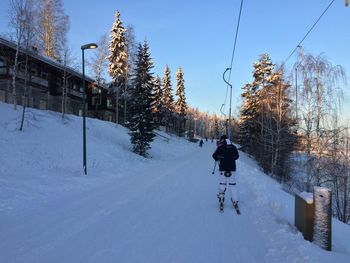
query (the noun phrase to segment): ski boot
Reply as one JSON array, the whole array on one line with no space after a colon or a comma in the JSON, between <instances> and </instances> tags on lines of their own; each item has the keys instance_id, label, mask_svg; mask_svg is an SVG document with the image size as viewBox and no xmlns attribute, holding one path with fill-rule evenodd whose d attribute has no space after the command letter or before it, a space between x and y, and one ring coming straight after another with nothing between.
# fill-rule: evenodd
<instances>
[{"instance_id":1,"label":"ski boot","mask_svg":"<svg viewBox=\"0 0 350 263\"><path fill-rule=\"evenodd\" d=\"M225 193L221 192L222 193L218 193L217 196L219 200L219 208L221 213L223 212L224 206L225 197Z\"/></svg>"},{"instance_id":2,"label":"ski boot","mask_svg":"<svg viewBox=\"0 0 350 263\"><path fill-rule=\"evenodd\" d=\"M237 214L241 214L238 204L238 201L233 201L231 197L231 201L235 210L236 210Z\"/></svg>"}]
</instances>

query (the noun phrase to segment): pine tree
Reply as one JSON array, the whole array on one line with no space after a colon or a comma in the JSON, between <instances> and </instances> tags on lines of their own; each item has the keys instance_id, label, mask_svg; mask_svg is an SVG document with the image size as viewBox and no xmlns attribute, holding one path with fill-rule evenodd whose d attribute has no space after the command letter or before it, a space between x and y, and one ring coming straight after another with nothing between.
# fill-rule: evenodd
<instances>
[{"instance_id":1,"label":"pine tree","mask_svg":"<svg viewBox=\"0 0 350 263\"><path fill-rule=\"evenodd\" d=\"M153 131L155 129L154 118L154 114L152 111L152 105L154 104L154 100L152 92L153 88L153 77L151 71L153 67L147 42L145 41L143 46L139 45L136 64L137 66L134 81L134 88L132 92L133 101L130 106L131 118L129 126L130 130L131 142L133 145L133 151L142 156L147 157L147 150L150 149L150 142L152 142L155 135Z\"/></svg>"},{"instance_id":2,"label":"pine tree","mask_svg":"<svg viewBox=\"0 0 350 263\"><path fill-rule=\"evenodd\" d=\"M185 123L185 119L187 108L187 106L185 94L185 90L182 67L180 67L177 72L176 75L177 84L176 87L176 95L178 99L175 104L175 110L179 117L179 133L180 137L183 134L184 130Z\"/></svg>"},{"instance_id":3,"label":"pine tree","mask_svg":"<svg viewBox=\"0 0 350 263\"><path fill-rule=\"evenodd\" d=\"M127 78L128 70L128 55L127 50L126 29L124 28L120 19L120 14L117 10L116 16L115 14L116 19L112 27L111 31L109 48L110 54L108 58L110 62L109 65L109 72L113 80L113 85L112 92L114 96L115 100L116 122L118 125L119 121L119 99L120 93L125 87Z\"/></svg>"},{"instance_id":4,"label":"pine tree","mask_svg":"<svg viewBox=\"0 0 350 263\"><path fill-rule=\"evenodd\" d=\"M289 85L283 79L282 72L273 70L275 66L271 61L268 55L266 54L260 56L259 62L253 64L254 68L253 75L254 79L252 83L249 83L244 86L244 91L242 94L243 102L239 124L239 141L243 148L253 155L265 171L279 176L280 180L285 174L285 161L292 150L295 142L295 137L291 129L295 124L290 115L290 100L288 97L288 91Z\"/></svg>"},{"instance_id":5,"label":"pine tree","mask_svg":"<svg viewBox=\"0 0 350 263\"><path fill-rule=\"evenodd\" d=\"M239 142L243 149L249 153L253 153L255 144L257 140L257 136L259 131L259 127L257 121L259 108L258 107L259 96L257 92L257 86L253 86L252 84L246 84L243 88L244 92L242 93L243 103L240 111L239 130Z\"/></svg>"},{"instance_id":6,"label":"pine tree","mask_svg":"<svg viewBox=\"0 0 350 263\"><path fill-rule=\"evenodd\" d=\"M216 139L219 139L220 131L219 124L219 120L216 114L213 115L214 129L214 135Z\"/></svg>"},{"instance_id":7,"label":"pine tree","mask_svg":"<svg viewBox=\"0 0 350 263\"><path fill-rule=\"evenodd\" d=\"M166 127L167 132L169 131L169 127L172 120L172 116L174 111L174 100L172 92L171 76L169 75L171 74L170 70L168 66L167 65L164 72L163 83L163 95L162 100L163 110L164 114L163 123Z\"/></svg>"},{"instance_id":8,"label":"pine tree","mask_svg":"<svg viewBox=\"0 0 350 263\"><path fill-rule=\"evenodd\" d=\"M152 111L155 115L155 122L158 127L161 123L162 117L162 85L161 80L159 76L158 76L154 79L153 90L153 98Z\"/></svg>"},{"instance_id":9,"label":"pine tree","mask_svg":"<svg viewBox=\"0 0 350 263\"><path fill-rule=\"evenodd\" d=\"M261 158L265 158L266 145L264 133L267 120L266 101L268 97L268 93L265 87L269 85L269 78L275 66L271 61L268 53L260 55L259 61L253 64L254 69L253 74L253 82L244 86L244 91L242 95L244 101L241 110L241 114L239 136L239 140L249 153L261 156Z\"/></svg>"}]
</instances>

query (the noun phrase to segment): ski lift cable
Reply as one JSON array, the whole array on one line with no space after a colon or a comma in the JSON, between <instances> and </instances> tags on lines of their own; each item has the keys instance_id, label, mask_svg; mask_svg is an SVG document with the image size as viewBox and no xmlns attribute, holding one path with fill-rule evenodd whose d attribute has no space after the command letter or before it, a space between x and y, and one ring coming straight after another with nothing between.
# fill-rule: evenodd
<instances>
[{"instance_id":1,"label":"ski lift cable","mask_svg":"<svg viewBox=\"0 0 350 263\"><path fill-rule=\"evenodd\" d=\"M237 41L239 29L241 17L242 10L243 4L243 0L241 0L239 13L238 20L237 24L236 29L235 35L233 48L231 57L230 68L232 69L232 68L234 57L235 54ZM226 92L225 97L224 103L221 107L220 111L222 112L222 109L223 107L225 111L225 107L227 99L229 85L227 84ZM228 83L229 81L230 83L231 73L232 70L230 70L228 79Z\"/></svg>"},{"instance_id":2,"label":"ski lift cable","mask_svg":"<svg viewBox=\"0 0 350 263\"><path fill-rule=\"evenodd\" d=\"M229 73L228 82L230 82L230 80L232 69L233 62L236 48L237 41L239 29L241 17L242 10L243 4L243 0L241 0L240 8L239 13L237 25L235 35L234 44L232 53L230 67L228 68L232 68L231 69Z\"/></svg>"},{"instance_id":3,"label":"ski lift cable","mask_svg":"<svg viewBox=\"0 0 350 263\"><path fill-rule=\"evenodd\" d=\"M295 52L302 43L311 32L323 16L328 10L335 1L336 0L332 0L328 5L326 8L314 23L312 26L305 35L302 39L296 46L293 50L285 60L282 65L283 67L285 64Z\"/></svg>"}]
</instances>

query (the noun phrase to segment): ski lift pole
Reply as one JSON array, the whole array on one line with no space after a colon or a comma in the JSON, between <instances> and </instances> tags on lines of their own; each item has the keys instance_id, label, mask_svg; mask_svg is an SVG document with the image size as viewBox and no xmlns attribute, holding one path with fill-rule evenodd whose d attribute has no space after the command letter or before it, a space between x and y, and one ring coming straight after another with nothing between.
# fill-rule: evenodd
<instances>
[{"instance_id":1,"label":"ski lift pole","mask_svg":"<svg viewBox=\"0 0 350 263\"><path fill-rule=\"evenodd\" d=\"M222 110L225 105L226 104L222 104L221 108L220 109L221 114L224 116L225 120L225 122L226 134L229 134L227 133L228 131L228 123L226 118L226 114L222 111L224 110Z\"/></svg>"},{"instance_id":2,"label":"ski lift pole","mask_svg":"<svg viewBox=\"0 0 350 263\"><path fill-rule=\"evenodd\" d=\"M225 75L227 71L231 71L231 68L226 68L225 72L223 74L223 79L226 84L230 87L230 97L229 114L228 123L226 123L226 133L229 138L232 139L230 135L231 127L231 113L232 97L232 85L228 82L226 81L225 76Z\"/></svg>"}]
</instances>

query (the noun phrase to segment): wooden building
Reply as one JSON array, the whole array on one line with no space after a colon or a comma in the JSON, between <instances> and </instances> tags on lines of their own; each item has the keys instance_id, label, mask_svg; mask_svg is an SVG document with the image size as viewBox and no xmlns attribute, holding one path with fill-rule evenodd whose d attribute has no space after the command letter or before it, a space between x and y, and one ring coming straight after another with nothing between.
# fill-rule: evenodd
<instances>
[{"instance_id":1,"label":"wooden building","mask_svg":"<svg viewBox=\"0 0 350 263\"><path fill-rule=\"evenodd\" d=\"M18 105L23 105L25 102L27 106L44 110L50 110L58 112L64 112L70 114L81 115L83 102L82 74L74 69L65 66L54 60L39 54L34 49L27 51L20 47L15 85L16 85L16 96ZM0 101L12 104L14 102L13 87L14 64L16 51L16 44L0 37ZM108 88L102 85L98 86L92 78L85 76L85 81L87 92L88 116L111 121L114 121L115 115L111 99L109 96Z\"/></svg>"}]
</instances>

